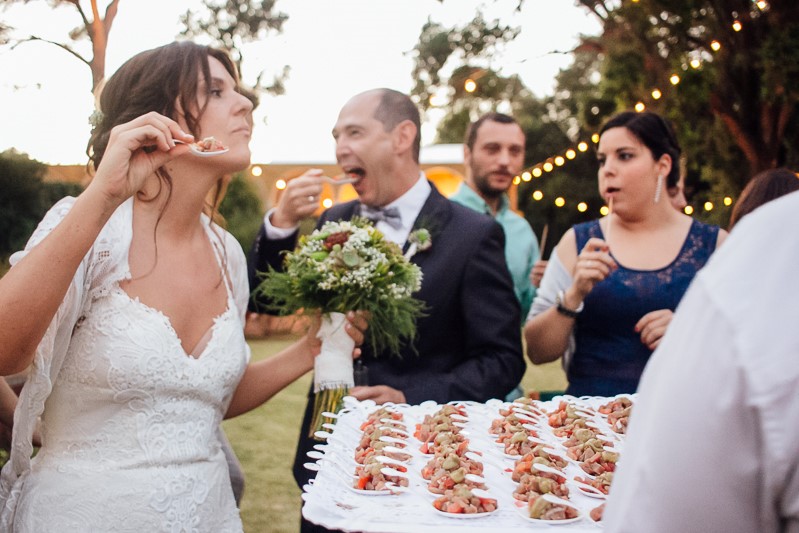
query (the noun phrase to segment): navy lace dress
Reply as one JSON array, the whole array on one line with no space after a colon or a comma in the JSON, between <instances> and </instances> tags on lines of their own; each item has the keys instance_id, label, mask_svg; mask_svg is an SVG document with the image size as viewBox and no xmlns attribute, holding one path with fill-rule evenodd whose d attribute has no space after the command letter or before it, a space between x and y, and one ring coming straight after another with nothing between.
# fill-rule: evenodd
<instances>
[{"instance_id":1,"label":"navy lace dress","mask_svg":"<svg viewBox=\"0 0 799 533\"><path fill-rule=\"evenodd\" d=\"M715 249L719 228L694 221L678 255L672 263L662 269L645 271L627 268L622 265L607 278L596 285L584 300L585 308L577 319L574 330L576 345L567 373L569 384L567 393L577 396L588 395L611 396L622 393L632 393L636 391L642 372L652 352L640 341L640 334L633 331L636 324L646 313L661 309L675 310L696 273L703 267ZM582 249L591 237L603 238L598 220L574 226L578 250Z\"/></svg>"}]
</instances>

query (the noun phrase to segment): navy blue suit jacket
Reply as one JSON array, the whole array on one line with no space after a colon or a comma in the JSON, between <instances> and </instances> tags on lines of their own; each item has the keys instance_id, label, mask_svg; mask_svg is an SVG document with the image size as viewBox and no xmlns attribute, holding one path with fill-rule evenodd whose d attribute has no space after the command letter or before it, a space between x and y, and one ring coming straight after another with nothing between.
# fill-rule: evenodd
<instances>
[{"instance_id":1,"label":"navy blue suit jacket","mask_svg":"<svg viewBox=\"0 0 799 533\"><path fill-rule=\"evenodd\" d=\"M492 218L447 200L431 184L432 190L413 226L431 231L432 247L413 256L412 261L419 265L423 273L422 288L415 296L425 302L428 312L417 323L416 354L411 346L405 346L399 357L388 354L373 354L368 345L364 345L362 359L368 368L370 385L387 385L402 391L410 405L432 400L441 403L456 400L472 400L482 402L492 398L504 398L520 381L525 369L521 345L520 310L505 260L503 230ZM281 250L294 249L296 236L278 241L267 241L263 227L250 256L251 280L255 281L255 271L264 271L267 264L280 267ZM301 487L311 474L301 466L307 459L305 455L313 443L307 438L311 400L303 424L295 467L295 476ZM354 201L333 206L322 214L318 226L329 220L348 220L359 213L360 202Z\"/></svg>"}]
</instances>

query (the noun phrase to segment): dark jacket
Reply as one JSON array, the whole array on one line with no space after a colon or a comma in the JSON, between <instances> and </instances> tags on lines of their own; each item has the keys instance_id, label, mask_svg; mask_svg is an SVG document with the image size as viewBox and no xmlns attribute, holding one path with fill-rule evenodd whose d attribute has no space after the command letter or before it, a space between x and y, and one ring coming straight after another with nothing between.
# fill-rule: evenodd
<instances>
[{"instance_id":1,"label":"dark jacket","mask_svg":"<svg viewBox=\"0 0 799 533\"><path fill-rule=\"evenodd\" d=\"M521 346L520 311L504 256L504 232L493 219L447 200L431 184L432 190L414 225L414 229L423 227L431 233L431 247L414 255L412 259L423 271L422 289L414 295L427 305L426 316L417 321L418 336L414 344L418 354L409 346L404 347L399 357L386 354L375 355L364 345L362 359L368 368L370 385L387 385L402 391L410 405L429 400L442 403L454 400L472 400L482 402L492 398L504 398L520 381L525 369ZM252 269L264 270L267 263L279 268L281 250L292 249L296 243L296 236L278 241L267 241L263 226L251 254ZM300 487L311 476L302 466L313 443L307 436L313 399L310 398L300 437L294 471ZM360 202L354 201L331 207L322 214L318 226L330 220L348 220L359 213Z\"/></svg>"}]
</instances>

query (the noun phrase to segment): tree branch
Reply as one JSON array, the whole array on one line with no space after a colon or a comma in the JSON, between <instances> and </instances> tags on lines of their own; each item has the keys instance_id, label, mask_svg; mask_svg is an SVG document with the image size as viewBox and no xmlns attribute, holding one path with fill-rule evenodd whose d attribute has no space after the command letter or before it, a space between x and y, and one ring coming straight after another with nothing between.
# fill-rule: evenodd
<instances>
[{"instance_id":1,"label":"tree branch","mask_svg":"<svg viewBox=\"0 0 799 533\"><path fill-rule=\"evenodd\" d=\"M105 33L107 37L111 29L114 20L118 12L119 0L112 0L109 4L106 9L105 18Z\"/></svg>"},{"instance_id":2,"label":"tree branch","mask_svg":"<svg viewBox=\"0 0 799 533\"><path fill-rule=\"evenodd\" d=\"M21 40L14 44L11 48L13 50L20 44L31 41L40 41L52 44L68 52L87 65L91 67L91 63L79 54L64 44L42 38L32 35L30 37Z\"/></svg>"}]
</instances>

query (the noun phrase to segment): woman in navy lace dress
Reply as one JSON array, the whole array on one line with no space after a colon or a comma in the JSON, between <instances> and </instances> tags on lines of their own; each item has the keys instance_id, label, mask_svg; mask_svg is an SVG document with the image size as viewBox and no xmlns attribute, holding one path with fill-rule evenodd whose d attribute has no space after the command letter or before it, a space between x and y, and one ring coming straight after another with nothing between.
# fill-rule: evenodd
<instances>
[{"instance_id":1,"label":"woman in navy lace dress","mask_svg":"<svg viewBox=\"0 0 799 533\"><path fill-rule=\"evenodd\" d=\"M612 210L602 219L576 225L564 235L552 256L524 330L528 356L535 365L563 358L569 384L567 392L574 395L610 395L635 392L643 368L665 332L676 307L694 276L726 236L724 230L698 222L674 209L668 199L667 190L678 183L680 148L671 126L657 114L625 112L611 118L601 129L597 154L599 165L599 191Z\"/></svg>"}]
</instances>

